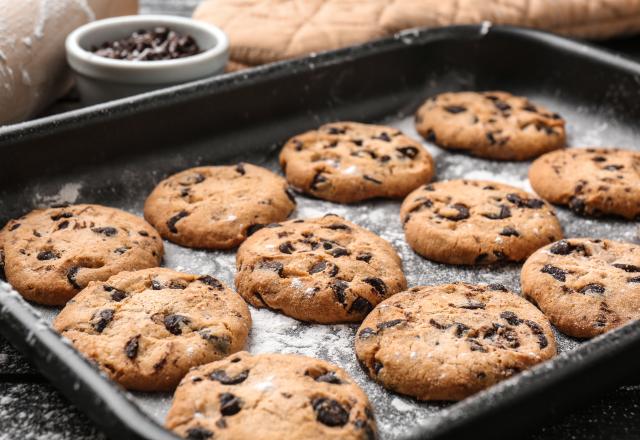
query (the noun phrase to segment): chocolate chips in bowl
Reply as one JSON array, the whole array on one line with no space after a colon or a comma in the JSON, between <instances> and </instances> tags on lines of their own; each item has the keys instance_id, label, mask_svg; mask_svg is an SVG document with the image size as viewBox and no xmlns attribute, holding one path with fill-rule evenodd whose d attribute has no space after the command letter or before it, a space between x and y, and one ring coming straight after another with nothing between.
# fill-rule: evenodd
<instances>
[{"instance_id":1,"label":"chocolate chips in bowl","mask_svg":"<svg viewBox=\"0 0 640 440\"><path fill-rule=\"evenodd\" d=\"M156 27L151 30L140 29L123 39L112 41L106 41L99 47L92 47L92 52L103 57L114 59L137 61L146 61L169 60L187 57L201 53L198 43L190 34L184 34L166 27Z\"/></svg>"}]
</instances>

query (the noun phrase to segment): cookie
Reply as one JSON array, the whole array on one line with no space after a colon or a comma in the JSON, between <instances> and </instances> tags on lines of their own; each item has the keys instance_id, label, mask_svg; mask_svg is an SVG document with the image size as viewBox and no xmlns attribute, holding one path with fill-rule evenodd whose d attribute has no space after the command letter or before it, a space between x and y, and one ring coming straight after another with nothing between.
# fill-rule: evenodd
<instances>
[{"instance_id":1,"label":"cookie","mask_svg":"<svg viewBox=\"0 0 640 440\"><path fill-rule=\"evenodd\" d=\"M412 192L404 201L401 207L401 217L407 242L419 254L434 261L452 264L486 264L510 261L523 261L538 248L562 238L562 229L550 205L528 193L511 186L494 182L471 180L449 180L426 185Z\"/></svg>"},{"instance_id":2,"label":"cookie","mask_svg":"<svg viewBox=\"0 0 640 440\"><path fill-rule=\"evenodd\" d=\"M227 249L235 247L245 240L248 235L266 224L284 220L289 216L296 206L295 200L284 179L261 167L241 163L234 166L212 166L192 168L171 176L159 183L146 200L144 208L144 216L165 238L175 243L188 247L212 249Z\"/></svg>"},{"instance_id":3,"label":"cookie","mask_svg":"<svg viewBox=\"0 0 640 440\"><path fill-rule=\"evenodd\" d=\"M244 348L251 324L251 317L247 306L241 297L213 277L184 274L163 267L132 272L122 272L105 281L93 282L66 305L53 322L54 328L70 341L83 355L97 363L114 381L131 390L153 391L173 389L192 367L221 359Z\"/></svg>"},{"instance_id":4,"label":"cookie","mask_svg":"<svg viewBox=\"0 0 640 440\"><path fill-rule=\"evenodd\" d=\"M640 152L617 149L591 148L573 148L549 153L534 161L529 171L529 179L534 190L543 198L553 203L567 206L577 215L594 216L606 214L619 216L629 219L640 219Z\"/></svg>"},{"instance_id":5,"label":"cookie","mask_svg":"<svg viewBox=\"0 0 640 440\"><path fill-rule=\"evenodd\" d=\"M357 358L371 377L388 389L423 400L460 400L556 355L556 344L551 327L543 314L527 301L500 285L474 285L463 283L442 285L416 287L395 295L377 306L362 323L356 335L355 347Z\"/></svg>"},{"instance_id":6,"label":"cookie","mask_svg":"<svg viewBox=\"0 0 640 440\"><path fill-rule=\"evenodd\" d=\"M193 440L224 439L228 440L331 439L372 440L378 438L374 417L366 395L344 370L328 362L300 355L264 354L253 356L245 351L225 359L196 368L183 379L177 389L165 423L166 427L186 439Z\"/></svg>"},{"instance_id":7,"label":"cookie","mask_svg":"<svg viewBox=\"0 0 640 440\"><path fill-rule=\"evenodd\" d=\"M342 203L350 203L378 197L393 198L403 197L417 187L431 180L434 173L434 164L430 155L419 142L390 127L349 122L338 122L324 125L317 129L294 137L286 143L280 154L280 163L289 183L300 191L322 199Z\"/></svg>"},{"instance_id":8,"label":"cookie","mask_svg":"<svg viewBox=\"0 0 640 440\"><path fill-rule=\"evenodd\" d=\"M444 93L429 99L419 108L415 116L416 129L425 139L443 148L462 151L478 157L501 160L524 160L536 157L544 153L564 147L566 142L565 121L557 114L540 105L532 103L526 98L498 91L488 92L466 92Z\"/></svg>"},{"instance_id":9,"label":"cookie","mask_svg":"<svg viewBox=\"0 0 640 440\"><path fill-rule=\"evenodd\" d=\"M640 246L629 243L607 240L584 238L573 238L556 242L537 251L523 265L521 279L523 294L538 306L558 329L569 336L584 338L590 338L606 332L630 321L640 319Z\"/></svg>"},{"instance_id":10,"label":"cookie","mask_svg":"<svg viewBox=\"0 0 640 440\"><path fill-rule=\"evenodd\" d=\"M400 259L391 245L373 233L336 215L330 214L320 218L290 221L280 224L270 225L255 233L239 248L236 259L237 273L235 282L238 291L251 305L273 309L300 320L323 323L360 322L377 303L407 287Z\"/></svg>"},{"instance_id":11,"label":"cookie","mask_svg":"<svg viewBox=\"0 0 640 440\"><path fill-rule=\"evenodd\" d=\"M26 299L45 305L63 305L92 280L105 280L111 276L125 270L135 270L158 266L161 262L163 254L162 240L156 231L141 218L118 209L97 205L71 205L64 207L35 210L19 219L10 221L0 234L4 241L4 268L7 280Z\"/></svg>"}]
</instances>

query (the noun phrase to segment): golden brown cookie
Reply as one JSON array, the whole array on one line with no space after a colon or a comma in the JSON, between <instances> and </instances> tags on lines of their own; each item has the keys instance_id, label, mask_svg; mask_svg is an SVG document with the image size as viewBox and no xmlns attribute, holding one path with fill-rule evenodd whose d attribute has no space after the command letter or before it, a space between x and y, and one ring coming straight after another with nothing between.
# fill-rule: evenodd
<instances>
[{"instance_id":1,"label":"golden brown cookie","mask_svg":"<svg viewBox=\"0 0 640 440\"><path fill-rule=\"evenodd\" d=\"M532 187L541 197L555 204L567 205L575 214L593 216L605 214L617 215L629 219L640 219L640 152L619 149L591 148L572 148L546 154L535 161L529 171L529 177Z\"/></svg>"},{"instance_id":2,"label":"golden brown cookie","mask_svg":"<svg viewBox=\"0 0 640 440\"><path fill-rule=\"evenodd\" d=\"M93 282L66 305L54 321L54 328L70 341L83 355L97 363L112 379L128 389L150 391L173 389L190 368L223 358L243 348L251 326L251 316L247 306L241 297L213 277L186 274L163 268L156 268L132 272L122 272L103 282Z\"/></svg>"},{"instance_id":3,"label":"golden brown cookie","mask_svg":"<svg viewBox=\"0 0 640 440\"><path fill-rule=\"evenodd\" d=\"M451 264L484 264L508 261L522 261L538 248L562 238L562 230L553 210L549 204L524 191L501 183L472 180L449 180L426 185L412 192L404 201L401 208L401 216L407 242L419 254L431 260Z\"/></svg>"},{"instance_id":4,"label":"golden brown cookie","mask_svg":"<svg viewBox=\"0 0 640 440\"><path fill-rule=\"evenodd\" d=\"M35 210L19 219L10 221L0 234L0 244L4 239L4 264L7 281L26 299L42 304L61 306L93 280L105 280L111 276L125 270L135 270L158 266L163 257L163 243L157 232L143 219L118 209L97 205L71 205L66 207Z\"/></svg>"},{"instance_id":5,"label":"golden brown cookie","mask_svg":"<svg viewBox=\"0 0 640 440\"><path fill-rule=\"evenodd\" d=\"M444 93L428 99L417 111L415 120L417 131L427 140L445 149L460 150L479 157L502 160L524 160L536 157L546 152L564 147L565 143L565 122L561 117L542 106L531 102L526 98L499 91L467 92Z\"/></svg>"},{"instance_id":6,"label":"golden brown cookie","mask_svg":"<svg viewBox=\"0 0 640 440\"><path fill-rule=\"evenodd\" d=\"M560 331L574 337L589 338L606 332L633 320L640 319L640 246L629 243L616 241L584 238L573 238L560 241L538 250L526 261L522 269L521 281L523 293L537 305Z\"/></svg>"},{"instance_id":7,"label":"golden brown cookie","mask_svg":"<svg viewBox=\"0 0 640 440\"><path fill-rule=\"evenodd\" d=\"M377 303L407 287L400 259L391 245L373 233L336 215L329 214L321 218L288 221L284 223L271 225L255 233L239 248L236 259L237 272L236 285L238 291L248 302L256 307L268 307L300 320L323 323L360 322Z\"/></svg>"},{"instance_id":8,"label":"golden brown cookie","mask_svg":"<svg viewBox=\"0 0 640 440\"><path fill-rule=\"evenodd\" d=\"M266 224L285 220L295 208L295 200L283 178L261 167L241 163L234 166L213 166L192 168L171 176L159 183L145 202L144 213L145 217L160 233L164 238L183 246L212 249L226 249L235 247L245 240L248 235Z\"/></svg>"},{"instance_id":9,"label":"golden brown cookie","mask_svg":"<svg viewBox=\"0 0 640 440\"><path fill-rule=\"evenodd\" d=\"M357 357L371 377L388 389L423 400L460 400L547 359L556 355L556 346L552 329L544 315L527 301L500 285L487 286L457 283L444 285L415 287L395 295L379 304L364 321L357 332L355 346Z\"/></svg>"},{"instance_id":10,"label":"golden brown cookie","mask_svg":"<svg viewBox=\"0 0 640 440\"><path fill-rule=\"evenodd\" d=\"M431 156L418 141L408 137L398 130L390 127L349 122L338 122L324 125L317 129L295 136L286 143L280 154L280 162L289 183L300 191L322 199L343 203L350 203L378 197L395 198L403 197L417 187L431 180L434 173L434 165Z\"/></svg>"},{"instance_id":11,"label":"golden brown cookie","mask_svg":"<svg viewBox=\"0 0 640 440\"><path fill-rule=\"evenodd\" d=\"M167 428L176 432L180 437L191 440L210 439L243 440L320 439L373 440L377 438L376 424L366 395L345 371L334 365L321 360L299 355L273 354L252 355L242 352L222 360L196 368L185 377L177 388L172 406L167 416L165 424Z\"/></svg>"}]
</instances>

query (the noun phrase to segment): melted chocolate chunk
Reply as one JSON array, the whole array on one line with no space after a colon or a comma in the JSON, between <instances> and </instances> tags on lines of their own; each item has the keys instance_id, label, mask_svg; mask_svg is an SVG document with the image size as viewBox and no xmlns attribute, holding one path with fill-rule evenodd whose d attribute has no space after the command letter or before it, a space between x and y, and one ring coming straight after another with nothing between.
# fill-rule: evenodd
<instances>
[{"instance_id":1,"label":"melted chocolate chunk","mask_svg":"<svg viewBox=\"0 0 640 440\"><path fill-rule=\"evenodd\" d=\"M211 276L207 275L203 276L202 276L197 280L199 281L218 290L224 290L224 285L217 279Z\"/></svg>"},{"instance_id":2,"label":"melted chocolate chunk","mask_svg":"<svg viewBox=\"0 0 640 440\"><path fill-rule=\"evenodd\" d=\"M139 341L140 335L139 335L132 337L126 344L124 348L125 355L130 359L133 359L137 357L139 346Z\"/></svg>"},{"instance_id":3,"label":"melted chocolate chunk","mask_svg":"<svg viewBox=\"0 0 640 440\"><path fill-rule=\"evenodd\" d=\"M413 159L418 155L419 151L416 147L410 146L406 146L408 147L400 147L395 149L404 157L406 157L410 159Z\"/></svg>"},{"instance_id":4,"label":"melted chocolate chunk","mask_svg":"<svg viewBox=\"0 0 640 440\"><path fill-rule=\"evenodd\" d=\"M101 333L112 320L114 315L114 309L102 309L97 315L97 321L92 324L93 328L99 333Z\"/></svg>"},{"instance_id":5,"label":"melted chocolate chunk","mask_svg":"<svg viewBox=\"0 0 640 440\"><path fill-rule=\"evenodd\" d=\"M467 219L470 215L468 207L462 204L458 203L451 205L451 208L456 209L454 210L458 211L456 215L448 216L444 217L450 220L455 221L459 221Z\"/></svg>"},{"instance_id":6,"label":"melted chocolate chunk","mask_svg":"<svg viewBox=\"0 0 640 440\"><path fill-rule=\"evenodd\" d=\"M344 305L346 297L345 296L345 292L349 285L346 281L340 280L336 280L331 284L331 288L333 291L334 295L339 303Z\"/></svg>"},{"instance_id":7,"label":"melted chocolate chunk","mask_svg":"<svg viewBox=\"0 0 640 440\"><path fill-rule=\"evenodd\" d=\"M356 255L356 260L363 261L367 263L369 263L372 257L372 254L368 253L362 253L357 256Z\"/></svg>"},{"instance_id":8,"label":"melted chocolate chunk","mask_svg":"<svg viewBox=\"0 0 640 440\"><path fill-rule=\"evenodd\" d=\"M241 409L243 403L241 399L234 395L230 393L223 393L219 395L220 407L220 411L222 415L227 416L231 416L237 414Z\"/></svg>"},{"instance_id":9,"label":"melted chocolate chunk","mask_svg":"<svg viewBox=\"0 0 640 440\"><path fill-rule=\"evenodd\" d=\"M283 271L284 267L282 263L275 261L263 261L259 264L258 269L269 270L275 272L281 277L283 277Z\"/></svg>"},{"instance_id":10,"label":"melted chocolate chunk","mask_svg":"<svg viewBox=\"0 0 640 440\"><path fill-rule=\"evenodd\" d=\"M626 272L631 273L640 272L640 267L635 265L618 263L615 263L611 265Z\"/></svg>"},{"instance_id":11,"label":"melted chocolate chunk","mask_svg":"<svg viewBox=\"0 0 640 440\"><path fill-rule=\"evenodd\" d=\"M375 277L366 277L368 278L363 278L363 280L362 281L372 286L376 292L377 293L382 296L384 296L387 292L387 287L385 283L379 278Z\"/></svg>"},{"instance_id":12,"label":"melted chocolate chunk","mask_svg":"<svg viewBox=\"0 0 640 440\"><path fill-rule=\"evenodd\" d=\"M505 311L500 314L501 318L505 320L509 324L515 326L519 326L522 322L522 320L518 318L516 314L510 311Z\"/></svg>"},{"instance_id":13,"label":"melted chocolate chunk","mask_svg":"<svg viewBox=\"0 0 640 440\"><path fill-rule=\"evenodd\" d=\"M335 258L346 256L350 255L350 251L344 248L340 247L336 247L328 252L329 254Z\"/></svg>"},{"instance_id":14,"label":"melted chocolate chunk","mask_svg":"<svg viewBox=\"0 0 640 440\"><path fill-rule=\"evenodd\" d=\"M514 204L520 208L525 208L538 209L543 207L544 203L542 200L533 198L534 199L525 199L514 193L509 193L506 197L508 201Z\"/></svg>"},{"instance_id":15,"label":"melted chocolate chunk","mask_svg":"<svg viewBox=\"0 0 640 440\"><path fill-rule=\"evenodd\" d=\"M110 227L99 227L95 228L91 228L91 231L95 233L104 235L110 237L116 236L118 232L116 228Z\"/></svg>"},{"instance_id":16,"label":"melted chocolate chunk","mask_svg":"<svg viewBox=\"0 0 640 440\"><path fill-rule=\"evenodd\" d=\"M246 173L246 171L243 163L238 163L235 168L235 171L241 175L245 175Z\"/></svg>"},{"instance_id":17,"label":"melted chocolate chunk","mask_svg":"<svg viewBox=\"0 0 640 440\"><path fill-rule=\"evenodd\" d=\"M500 205L500 211L499 213L495 213L481 214L485 217L489 219L495 220L508 218L512 215L509 207L505 205Z\"/></svg>"},{"instance_id":18,"label":"melted chocolate chunk","mask_svg":"<svg viewBox=\"0 0 640 440\"><path fill-rule=\"evenodd\" d=\"M183 210L178 213L169 219L166 223L167 227L168 227L169 231L175 234L179 232L178 231L176 227L176 223L180 220L188 216L190 214L189 213Z\"/></svg>"},{"instance_id":19,"label":"melted chocolate chunk","mask_svg":"<svg viewBox=\"0 0 640 440\"><path fill-rule=\"evenodd\" d=\"M209 376L211 380L217 381L225 385L235 385L239 384L243 382L247 379L249 374L249 370L244 370L234 376L230 376L223 370L215 370Z\"/></svg>"},{"instance_id":20,"label":"melted chocolate chunk","mask_svg":"<svg viewBox=\"0 0 640 440\"><path fill-rule=\"evenodd\" d=\"M287 254L290 254L296 250L290 241L287 241L280 244L279 247L280 252Z\"/></svg>"},{"instance_id":21,"label":"melted chocolate chunk","mask_svg":"<svg viewBox=\"0 0 640 440\"><path fill-rule=\"evenodd\" d=\"M54 259L58 259L59 255L56 253L52 251L43 251L37 254L37 259L41 261L51 260Z\"/></svg>"},{"instance_id":22,"label":"melted chocolate chunk","mask_svg":"<svg viewBox=\"0 0 640 440\"><path fill-rule=\"evenodd\" d=\"M330 427L343 426L349 421L349 413L340 403L335 400L327 398L317 398L312 401L312 406L316 414L317 421Z\"/></svg>"},{"instance_id":23,"label":"melted chocolate chunk","mask_svg":"<svg viewBox=\"0 0 640 440\"><path fill-rule=\"evenodd\" d=\"M373 310L373 305L366 299L360 296L358 296L353 302L348 312L351 313L357 313L365 315L369 313Z\"/></svg>"},{"instance_id":24,"label":"melted chocolate chunk","mask_svg":"<svg viewBox=\"0 0 640 440\"><path fill-rule=\"evenodd\" d=\"M310 268L308 272L309 274L313 274L318 273L324 271L327 265L326 261L321 261L316 263Z\"/></svg>"},{"instance_id":25,"label":"melted chocolate chunk","mask_svg":"<svg viewBox=\"0 0 640 440\"><path fill-rule=\"evenodd\" d=\"M189 324L191 322L189 318L185 316L176 314L170 314L165 317L163 321L165 327L171 334L176 335L182 335L182 330L181 326Z\"/></svg>"},{"instance_id":26,"label":"melted chocolate chunk","mask_svg":"<svg viewBox=\"0 0 640 440\"><path fill-rule=\"evenodd\" d=\"M603 285L598 283L591 283L584 286L578 290L579 293L586 294L596 294L601 295L605 293L605 289Z\"/></svg>"},{"instance_id":27,"label":"melted chocolate chunk","mask_svg":"<svg viewBox=\"0 0 640 440\"><path fill-rule=\"evenodd\" d=\"M82 289L82 286L81 286L77 283L76 278L78 272L80 268L76 266L72 266L74 267L69 268L66 275L67 277L68 282L76 289Z\"/></svg>"},{"instance_id":28,"label":"melted chocolate chunk","mask_svg":"<svg viewBox=\"0 0 640 440\"><path fill-rule=\"evenodd\" d=\"M573 245L566 240L560 240L552 245L549 250L552 253L558 255L567 255L577 250L584 251L584 245Z\"/></svg>"},{"instance_id":29,"label":"melted chocolate chunk","mask_svg":"<svg viewBox=\"0 0 640 440\"><path fill-rule=\"evenodd\" d=\"M338 376L332 371L326 373L315 378L316 383L317 382L323 382L331 384L335 384L339 385L343 383L342 382Z\"/></svg>"},{"instance_id":30,"label":"melted chocolate chunk","mask_svg":"<svg viewBox=\"0 0 640 440\"><path fill-rule=\"evenodd\" d=\"M445 106L443 107L445 111L452 114L456 114L464 112L468 109L467 108L463 106L453 105L448 105L450 106Z\"/></svg>"},{"instance_id":31,"label":"melted chocolate chunk","mask_svg":"<svg viewBox=\"0 0 640 440\"><path fill-rule=\"evenodd\" d=\"M542 273L546 273L551 275L554 278L559 281L564 282L566 281L566 272L563 270L557 267L547 264L541 270Z\"/></svg>"}]
</instances>

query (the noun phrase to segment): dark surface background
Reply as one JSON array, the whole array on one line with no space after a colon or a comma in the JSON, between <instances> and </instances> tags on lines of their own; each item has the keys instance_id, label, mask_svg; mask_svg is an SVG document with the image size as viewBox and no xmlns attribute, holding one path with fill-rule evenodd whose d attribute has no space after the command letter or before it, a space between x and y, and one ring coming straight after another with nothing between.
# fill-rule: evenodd
<instances>
[{"instance_id":1,"label":"dark surface background","mask_svg":"<svg viewBox=\"0 0 640 440\"><path fill-rule=\"evenodd\" d=\"M29 438L65 440L70 439L107 439L80 410L74 407L63 397L18 353L0 335L0 440ZM640 439L640 373L637 381L589 402L580 402L572 413L559 414L527 437L532 440L563 439ZM146 13L156 12L189 15L198 0L141 0L141 12ZM640 37L598 43L613 51L640 60ZM58 106L56 110L76 106L72 99Z\"/></svg>"}]
</instances>

